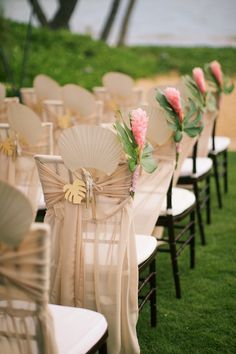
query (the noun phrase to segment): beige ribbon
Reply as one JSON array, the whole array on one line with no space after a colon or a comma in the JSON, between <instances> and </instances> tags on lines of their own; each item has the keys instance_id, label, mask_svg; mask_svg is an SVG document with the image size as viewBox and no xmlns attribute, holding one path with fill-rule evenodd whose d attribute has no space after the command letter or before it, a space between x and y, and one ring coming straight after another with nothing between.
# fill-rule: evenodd
<instances>
[{"instance_id":1,"label":"beige ribbon","mask_svg":"<svg viewBox=\"0 0 236 354\"><path fill-rule=\"evenodd\" d=\"M49 264L48 251L48 238L45 234L43 239L42 234L37 235L37 231L30 233L22 242L19 247L13 249L0 243L0 296L2 301L5 300L5 304L0 302L0 314L1 318L0 331L0 336L5 337L1 344L2 353L11 354L11 341L17 346L18 352L23 354L26 347L28 348L28 353L32 352L32 340L36 341L39 347L39 352L57 354L57 349L54 337L52 318L47 308L49 279L48 278L48 269ZM16 307L18 301L24 301L26 308ZM35 331L32 327L32 323L28 319L31 318L35 326Z\"/></svg>"}]
</instances>

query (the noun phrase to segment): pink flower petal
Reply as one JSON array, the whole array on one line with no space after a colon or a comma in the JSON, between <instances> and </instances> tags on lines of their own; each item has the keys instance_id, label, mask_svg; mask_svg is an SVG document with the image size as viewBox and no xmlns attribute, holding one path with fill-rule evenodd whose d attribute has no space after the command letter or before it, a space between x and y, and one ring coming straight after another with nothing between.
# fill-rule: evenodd
<instances>
[{"instance_id":1,"label":"pink flower petal","mask_svg":"<svg viewBox=\"0 0 236 354\"><path fill-rule=\"evenodd\" d=\"M201 93L204 94L206 93L206 86L205 79L203 71L200 67L195 67L192 72L193 74L193 78L197 85Z\"/></svg>"},{"instance_id":2,"label":"pink flower petal","mask_svg":"<svg viewBox=\"0 0 236 354\"><path fill-rule=\"evenodd\" d=\"M172 87L168 87L164 90L164 94L167 100L174 110L178 116L179 117L179 121L182 123L184 116L181 104L180 93L178 90Z\"/></svg>"}]
</instances>

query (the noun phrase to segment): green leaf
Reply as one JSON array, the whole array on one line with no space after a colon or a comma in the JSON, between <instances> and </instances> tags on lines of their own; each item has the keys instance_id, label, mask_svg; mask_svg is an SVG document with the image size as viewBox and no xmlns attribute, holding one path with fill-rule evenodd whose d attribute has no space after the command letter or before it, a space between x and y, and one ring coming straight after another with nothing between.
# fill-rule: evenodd
<instances>
[{"instance_id":1,"label":"green leaf","mask_svg":"<svg viewBox=\"0 0 236 354\"><path fill-rule=\"evenodd\" d=\"M143 157L147 156L151 154L153 150L153 148L150 143L146 143L145 147L144 147L142 155Z\"/></svg>"},{"instance_id":2,"label":"green leaf","mask_svg":"<svg viewBox=\"0 0 236 354\"><path fill-rule=\"evenodd\" d=\"M128 163L130 171L133 172L134 172L137 166L137 164L132 158L131 161L130 159Z\"/></svg>"},{"instance_id":3,"label":"green leaf","mask_svg":"<svg viewBox=\"0 0 236 354\"><path fill-rule=\"evenodd\" d=\"M231 83L230 85L229 78L227 77L225 78L224 79L224 84L223 91L225 94L229 94L233 92L232 91L234 90L234 83Z\"/></svg>"},{"instance_id":4,"label":"green leaf","mask_svg":"<svg viewBox=\"0 0 236 354\"><path fill-rule=\"evenodd\" d=\"M152 173L156 170L157 166L157 164L153 157L150 155L146 156L142 156L141 161L141 165L146 172L148 173Z\"/></svg>"},{"instance_id":5,"label":"green leaf","mask_svg":"<svg viewBox=\"0 0 236 354\"><path fill-rule=\"evenodd\" d=\"M115 129L117 130L118 136L123 146L123 148L126 154L131 158L135 159L136 157L136 153L135 148L130 140L127 135L125 130L122 125L121 125L119 121L116 121L114 125Z\"/></svg>"},{"instance_id":6,"label":"green leaf","mask_svg":"<svg viewBox=\"0 0 236 354\"><path fill-rule=\"evenodd\" d=\"M186 125L184 129L189 128L195 127L199 127L199 123L201 122L202 118L202 113L203 112L199 111L196 117L193 121L189 121Z\"/></svg>"},{"instance_id":7,"label":"green leaf","mask_svg":"<svg viewBox=\"0 0 236 354\"><path fill-rule=\"evenodd\" d=\"M183 125L187 124L187 123L192 116L194 115L197 110L197 108L194 102L190 97L188 100L188 104L187 108L188 110L183 121Z\"/></svg>"},{"instance_id":8,"label":"green leaf","mask_svg":"<svg viewBox=\"0 0 236 354\"><path fill-rule=\"evenodd\" d=\"M188 136L193 137L195 137L202 131L203 127L189 127L191 128L187 128L184 130Z\"/></svg>"},{"instance_id":9,"label":"green leaf","mask_svg":"<svg viewBox=\"0 0 236 354\"><path fill-rule=\"evenodd\" d=\"M208 92L206 98L206 103L207 109L211 112L217 111L216 110L216 100L212 93L210 92Z\"/></svg>"}]
</instances>

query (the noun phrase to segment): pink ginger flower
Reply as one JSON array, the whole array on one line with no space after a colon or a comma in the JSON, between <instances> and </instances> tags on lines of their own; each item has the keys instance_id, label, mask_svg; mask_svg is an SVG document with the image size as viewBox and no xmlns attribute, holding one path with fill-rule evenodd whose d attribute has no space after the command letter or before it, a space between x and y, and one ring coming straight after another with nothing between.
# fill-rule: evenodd
<instances>
[{"instance_id":1,"label":"pink ginger flower","mask_svg":"<svg viewBox=\"0 0 236 354\"><path fill-rule=\"evenodd\" d=\"M137 144L140 148L143 148L145 144L145 139L147 130L148 122L149 119L145 111L140 108L136 109L131 111L131 129L133 133L135 140Z\"/></svg>"},{"instance_id":2,"label":"pink ginger flower","mask_svg":"<svg viewBox=\"0 0 236 354\"><path fill-rule=\"evenodd\" d=\"M140 167L140 165L138 165L135 170L132 177L132 181L130 189L130 192L135 192L137 187L138 180L141 172Z\"/></svg>"},{"instance_id":3,"label":"pink ginger flower","mask_svg":"<svg viewBox=\"0 0 236 354\"><path fill-rule=\"evenodd\" d=\"M205 79L203 71L200 67L195 67L192 72L193 74L193 78L197 85L201 93L204 94L206 93L206 86Z\"/></svg>"},{"instance_id":4,"label":"pink ginger flower","mask_svg":"<svg viewBox=\"0 0 236 354\"><path fill-rule=\"evenodd\" d=\"M218 82L221 87L223 84L223 76L220 63L219 62L215 60L210 63L210 68L212 72L212 73Z\"/></svg>"},{"instance_id":5,"label":"pink ginger flower","mask_svg":"<svg viewBox=\"0 0 236 354\"><path fill-rule=\"evenodd\" d=\"M164 91L164 94L168 102L172 107L178 116L179 118L180 123L182 123L184 116L181 104L180 93L177 89L171 87L167 87Z\"/></svg>"}]
</instances>

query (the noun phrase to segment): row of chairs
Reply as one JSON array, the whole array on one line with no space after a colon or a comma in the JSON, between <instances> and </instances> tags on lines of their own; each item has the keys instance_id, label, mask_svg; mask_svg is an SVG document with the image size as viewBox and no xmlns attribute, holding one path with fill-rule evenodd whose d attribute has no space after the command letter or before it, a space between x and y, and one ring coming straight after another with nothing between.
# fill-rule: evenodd
<instances>
[{"instance_id":1,"label":"row of chairs","mask_svg":"<svg viewBox=\"0 0 236 354\"><path fill-rule=\"evenodd\" d=\"M181 166L194 144L194 139L189 140L186 136L182 144L182 152L179 162L179 169L174 171L175 159L175 147L172 141L172 133L165 121L163 114L150 103L149 108L150 123L150 128L147 135L149 139L155 147L155 155L159 165L158 174L151 176L143 175L134 200L135 226L138 233L150 235L155 224L163 226L169 225L169 231L167 240L172 258L173 273L175 277L176 293L177 297L181 296L177 261L177 257L181 252L185 245L190 245L191 253L191 267L194 267L194 239L195 235L194 222L194 216L195 198L194 194L182 188L169 188L167 200L167 207L163 204L165 195L172 178L172 184L176 185ZM50 180L50 172L47 168L48 163L51 167L55 164L54 172L57 184L61 183L61 177L65 177L60 166L64 164L68 175L64 185L73 185L74 172L78 170L78 167L91 167L91 164L86 166L87 159L83 160L83 165L70 166L71 161L77 161L81 151L81 145L78 145L78 140L86 141L87 146L96 140L99 130L87 140L83 137L87 136L82 128L74 127L70 131L69 135L64 134L59 138L59 142L62 140L60 152L63 157L63 161L57 158L41 156L36 157L37 165L39 169L41 179L45 172L48 179L49 187L52 188L52 177ZM164 241L158 242L151 236L142 236L135 237L135 241L137 248L138 263L140 272L150 265L148 280L144 279L142 285L140 284L139 289L140 297L139 306L141 309L146 299L150 299L152 311L151 320L152 325L156 325L155 280L155 254L159 245ZM190 213L190 222L184 229L191 231L189 236L186 241L179 240L183 233L179 236L173 235L173 229L174 223ZM53 198L56 198L56 191L54 188L52 197L49 192L44 190L46 202L49 206L48 211L52 210ZM67 289L67 280L62 278L55 280L55 284L61 281L65 283L59 291L66 302L72 300L67 298L68 294L62 291L64 285ZM186 209L182 210L176 208L183 199L189 203ZM147 295L143 295L143 287L148 281L151 288ZM52 213L49 212L45 219L52 223L52 229L55 225L52 221ZM88 234L88 250L92 251L90 247L91 239L91 230ZM176 243L181 243L180 250L172 252ZM98 179L105 176L98 176L95 174L92 179ZM85 212L85 219L87 225L89 217ZM141 223L141 216L145 217L145 223ZM132 344L138 351L135 339ZM91 262L88 262L88 275L91 271L89 269ZM14 119L10 118L9 121L12 126ZM99 154L98 146L96 146L95 152ZM58 240L52 243L55 248ZM60 212L57 210L60 221L61 219ZM150 243L148 246L147 239L150 237ZM135 329L131 327L131 331L135 333ZM73 245L70 245L72 252L73 254ZM98 198L99 196L99 182L98 184ZM42 180L42 184L45 190L44 182ZM53 254L58 256L56 250ZM108 185L112 182L105 181ZM57 204L61 199L56 199ZM94 212L91 205L91 213ZM145 249L149 250L145 255ZM62 298L55 300L60 302ZM12 112L12 107L8 109ZM111 188L107 190L111 193ZM56 259L54 264L58 264ZM137 263L135 268L137 273ZM92 290L88 288L88 293ZM16 126L13 130L17 131ZM89 282L88 287L92 285ZM80 135L81 139L77 139Z\"/></svg>"},{"instance_id":2,"label":"row of chairs","mask_svg":"<svg viewBox=\"0 0 236 354\"><path fill-rule=\"evenodd\" d=\"M94 123L108 122L114 120L114 109L118 108L127 112L128 107L136 106L145 100L143 90L136 88L134 82L131 77L122 73L112 72L104 75L102 80L103 87L94 87L94 95L87 90L77 85L72 84L66 85L62 88L55 80L45 75L39 75L34 79L34 88L25 88L21 89L21 95L24 103L40 114L42 120L52 121L54 125L55 135L59 135L58 129L68 127L76 121L88 124L89 122ZM227 194L228 186L228 150L230 143L230 138L216 135L217 117L214 121L214 125L213 130L210 123L213 120L205 118L204 124L208 125L212 132L208 145L204 144L205 148L198 147L198 156L204 156L209 155L213 162L213 171L217 194L217 200L219 208L223 207L222 194L222 188ZM3 104L3 99L5 95L4 85L0 85L0 122L6 122L6 115L2 113L6 110ZM55 153L57 149L55 142ZM59 117L60 119L54 119Z\"/></svg>"},{"instance_id":3,"label":"row of chairs","mask_svg":"<svg viewBox=\"0 0 236 354\"><path fill-rule=\"evenodd\" d=\"M199 155L196 159L196 147L194 150L194 155L193 160L189 158L185 159L178 183L193 185L197 202L197 213L202 243L205 244L205 235L204 226L201 209L206 205L207 207L207 222L210 223L210 180L209 176L211 169L211 160L205 156L208 152L206 146L206 140L209 136L209 133L212 129L213 121L215 125L214 117L205 114L204 119L204 123L206 126L205 131L207 133L200 138ZM105 76L104 83L107 79L107 84L108 88L110 83L111 88L113 82L113 91L116 92L118 86L118 90L122 91L122 87L126 85L128 88L129 93L133 87L133 84L131 80L127 80L126 76L122 73L121 78L118 73L111 73L109 82L109 75ZM46 97L47 92L42 93L45 86L50 88L49 92L52 94L56 91L55 86L58 90L58 96L60 90L59 85L46 77L39 75L35 80L36 91L39 90L41 98ZM203 202L200 202L199 191L199 184L203 179L206 183L206 184ZM80 99L76 101L85 103L85 106L89 106L88 101ZM69 97L76 85L72 85L71 90L68 90L68 97ZM75 90L74 95L71 95L75 100L76 94L79 98L79 91ZM219 188L219 180L216 178L216 184ZM54 146L54 151L58 152L58 148ZM219 173L214 173L217 178ZM149 94L153 94L152 89ZM223 156L227 156L226 151ZM213 167L217 166L216 162ZM215 167L214 172L217 171ZM118 83L115 83L117 79ZM227 177L225 173L225 178Z\"/></svg>"},{"instance_id":4,"label":"row of chairs","mask_svg":"<svg viewBox=\"0 0 236 354\"><path fill-rule=\"evenodd\" d=\"M166 125L164 131L167 137L160 136L160 141L166 146L163 146L163 154L159 153L157 156L159 167L157 175L152 177L153 179L151 187L152 191L147 193L146 188L150 185L149 181L150 176L146 176L137 193L135 213L136 219L137 217L140 223L140 215L144 216L146 224L146 217L152 218L148 225L148 229L152 229L160 211L163 199L164 199L175 165L175 147L171 138L171 133ZM148 267L150 271L147 278L143 279L140 278L139 291L140 295L139 308L142 308L147 299L150 299L151 303L151 323L154 327L156 323L156 318L155 269L155 255L158 244L154 237L148 236L139 236L136 238L137 256L140 273ZM55 171L60 175L62 168L57 165L62 163L62 160L58 160L58 158L49 156L38 156L36 158L38 166L40 166L39 170L43 168L42 165L46 163L55 165ZM76 146L77 141L82 141L83 134L81 135L81 139L79 139L79 134L74 134L76 129L79 130L83 127L74 127L72 136L67 138L67 142L68 146ZM21 119L21 128L26 116L25 114L19 114L20 108L24 110L27 108L17 104L17 105L10 106L19 109L16 119ZM52 189L53 195L57 199L55 187L52 188L52 179L49 177L49 185ZM48 193L42 180L46 199L47 204L47 197L52 202L49 191ZM72 161L75 161L79 151L81 151L81 146L77 150L75 149ZM10 123L14 122L14 111L12 108L8 110L11 112ZM144 286L145 284L151 287L146 295L143 294ZM72 171L67 170L68 180L63 183L71 182L71 177ZM89 138L86 142L88 144L94 143L94 139ZM165 122L161 112L159 112L158 117L162 118L162 124ZM56 247L57 240L52 237L53 241L53 247ZM97 133L92 136L98 136L99 127L94 127ZM71 295L66 285L66 296ZM69 150L67 154L70 160L72 151ZM66 161L66 156L62 149L63 160ZM152 199L152 208L150 213L150 196ZM127 225L124 223L126 238L127 236ZM109 140L108 151L111 149L111 144ZM146 201L146 213L144 209L144 201ZM100 152L96 146L95 151L99 154ZM99 143L105 139L98 139ZM50 171L46 170L48 178L49 172ZM158 131L158 123L155 130ZM153 112L152 118L156 117ZM128 240L133 240L130 236ZM132 297L132 301L134 301L135 297ZM89 160L86 157L85 162ZM39 174L42 179L42 173ZM135 288L133 285L132 287L133 291ZM71 300L65 299L66 302ZM56 184L58 187L58 179ZM137 208L139 204L141 207ZM52 209L48 207L49 211ZM47 216L46 217L46 221L48 221ZM60 214L59 210L56 211ZM49 212L49 218L51 217Z\"/></svg>"}]
</instances>

